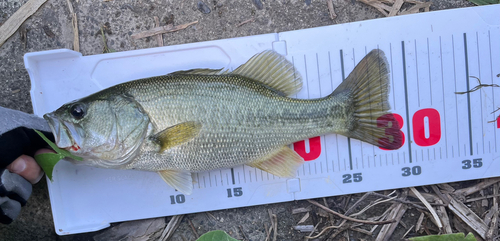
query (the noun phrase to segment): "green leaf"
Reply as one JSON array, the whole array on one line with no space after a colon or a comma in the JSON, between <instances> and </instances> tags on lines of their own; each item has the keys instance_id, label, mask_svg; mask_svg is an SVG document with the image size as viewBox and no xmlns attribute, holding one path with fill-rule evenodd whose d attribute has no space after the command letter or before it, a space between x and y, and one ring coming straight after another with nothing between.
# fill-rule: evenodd
<instances>
[{"instance_id":1,"label":"green leaf","mask_svg":"<svg viewBox=\"0 0 500 241\"><path fill-rule=\"evenodd\" d=\"M197 239L197 241L238 241L227 234L227 233L221 230L214 230L216 231L211 231L204 234Z\"/></svg>"},{"instance_id":2,"label":"green leaf","mask_svg":"<svg viewBox=\"0 0 500 241\"><path fill-rule=\"evenodd\" d=\"M471 2L477 5L483 5L492 4L496 4L500 3L500 0L468 0Z\"/></svg>"},{"instance_id":3,"label":"green leaf","mask_svg":"<svg viewBox=\"0 0 500 241\"><path fill-rule=\"evenodd\" d=\"M476 239L472 233L468 233L466 237L463 233L456 233L454 234L434 235L424 236L411 238L408 240L415 241L476 241Z\"/></svg>"},{"instance_id":4,"label":"green leaf","mask_svg":"<svg viewBox=\"0 0 500 241\"><path fill-rule=\"evenodd\" d=\"M62 159L68 157L79 161L83 161L83 158L76 156L72 154L68 151L63 149L58 148L57 145L50 141L44 134L37 130L33 130L40 135L42 139L46 141L48 144L56 153L45 153L39 154L34 157L36 161L40 166L51 181L53 181L52 176L53 170L56 164Z\"/></svg>"},{"instance_id":5,"label":"green leaf","mask_svg":"<svg viewBox=\"0 0 500 241\"><path fill-rule=\"evenodd\" d=\"M39 154L34 157L36 161L40 166L43 170L49 179L52 181L52 175L54 167L64 156L60 154L54 153L41 153L43 154Z\"/></svg>"},{"instance_id":6,"label":"green leaf","mask_svg":"<svg viewBox=\"0 0 500 241\"><path fill-rule=\"evenodd\" d=\"M67 157L71 158L75 160L81 161L84 159L81 157L79 157L72 154L68 151L63 149L61 149L54 143L49 140L44 134L37 130L34 130L36 133L40 135L42 139L46 141L51 148L59 154L63 155L63 158Z\"/></svg>"}]
</instances>

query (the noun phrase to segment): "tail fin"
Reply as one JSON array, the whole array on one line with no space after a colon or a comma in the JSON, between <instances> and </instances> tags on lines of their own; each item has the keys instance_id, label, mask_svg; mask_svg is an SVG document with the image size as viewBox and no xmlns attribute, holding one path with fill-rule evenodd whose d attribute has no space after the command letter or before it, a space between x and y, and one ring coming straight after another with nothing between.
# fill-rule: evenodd
<instances>
[{"instance_id":1,"label":"tail fin","mask_svg":"<svg viewBox=\"0 0 500 241\"><path fill-rule=\"evenodd\" d=\"M351 73L332 94L332 96L342 92L348 91L349 96L353 98L353 103L354 111L353 116L354 124L350 126L349 131L344 135L387 149L397 149L401 147L403 143L403 137L397 121L390 111L390 106L388 102L389 80L389 71L387 61L382 50L372 50L369 54L364 57L354 69ZM389 128L389 123L393 123Z\"/></svg>"}]
</instances>

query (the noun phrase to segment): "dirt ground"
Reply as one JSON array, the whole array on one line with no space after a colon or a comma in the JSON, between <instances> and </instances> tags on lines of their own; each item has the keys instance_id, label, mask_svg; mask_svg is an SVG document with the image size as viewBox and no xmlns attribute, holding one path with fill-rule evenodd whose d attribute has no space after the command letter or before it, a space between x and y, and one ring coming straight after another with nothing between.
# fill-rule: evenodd
<instances>
[{"instance_id":1,"label":"dirt ground","mask_svg":"<svg viewBox=\"0 0 500 241\"><path fill-rule=\"evenodd\" d=\"M133 41L131 35L154 27L154 15L160 19L160 25L172 24L177 25L199 20L198 24L181 31L163 35L165 46L188 43L302 29L385 17L372 7L353 0L333 0L334 9L338 17L334 20L330 19L326 1L273 0L260 1L256 0L235 1L225 0L204 0L211 13L203 13L199 9L199 0L109 0L70 0L78 17L80 52L84 55L102 54L104 46L100 28L104 26L103 30L107 39L107 47L113 51L121 51L157 47L156 39L150 37ZM66 1L48 0L0 49L0 106L32 113L30 98L30 81L23 62L23 54L30 52L63 48L73 49L73 38L71 16ZM292 229L306 213L291 214L296 208L309 208L310 218L300 225L318 225L318 231L327 226L341 224L342 219L330 215L316 206L306 201L282 203L185 215L171 240L195 240L195 231L199 235L211 230L221 229L238 239L253 240L266 240L266 230L271 224L270 211L277 216L277 240L302 240L310 233L303 233ZM95 236L107 232L106 230L90 233L65 236L55 235L46 182L42 181L34 186L33 194L17 220L11 224L0 226L0 240L93 240ZM410 205L389 240L400 240L408 229L417 222L422 212ZM343 213L365 194L352 195L324 198L317 201L333 210ZM0 3L0 24L6 21L27 0L5 0ZM467 0L432 0L431 11L472 6ZM375 240L380 228L371 234L364 234L351 229L332 238L331 240ZM389 202L376 206L357 218L361 219L381 215L393 204ZM424 235L427 231L435 235L439 232L427 215L423 223L427 229L424 233L409 232L406 237ZM456 189L476 185L477 181L450 184ZM370 196L363 201L356 210L358 211L378 197ZM470 208L483 214L486 207L472 203ZM336 232L332 229L316 240L325 240ZM255 21L238 26L241 23L255 17ZM396 191L400 196L409 191L405 189ZM370 229L374 225L354 227ZM488 188L484 195L494 192ZM130 240L130 239L114 237L113 239ZM172 218L166 217L167 222Z\"/></svg>"}]
</instances>

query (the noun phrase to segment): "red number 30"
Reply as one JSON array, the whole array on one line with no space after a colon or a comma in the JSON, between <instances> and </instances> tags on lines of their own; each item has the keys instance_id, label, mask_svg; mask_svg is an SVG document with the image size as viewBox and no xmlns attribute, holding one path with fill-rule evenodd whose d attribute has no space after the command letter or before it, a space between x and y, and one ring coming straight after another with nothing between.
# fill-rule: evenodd
<instances>
[{"instance_id":1,"label":"red number 30","mask_svg":"<svg viewBox=\"0 0 500 241\"><path fill-rule=\"evenodd\" d=\"M440 141L441 135L440 115L438 111L434 109L429 108L419 110L414 114L412 119L413 131L413 138L416 145L423 146L431 146L436 144ZM404 124L403 118L398 114L393 114L394 118L390 118L390 116L386 115L382 116L377 119L377 125L380 127L386 127L386 133L394 133L395 130L392 128L397 128L401 129ZM395 119L398 123L398 126L391 122L391 128L389 125L391 119ZM401 147L404 143L404 134L400 131L403 139L401 143ZM381 141L385 141L389 138L381 138ZM425 126L427 121L428 127ZM386 150L388 149L380 148Z\"/></svg>"}]
</instances>

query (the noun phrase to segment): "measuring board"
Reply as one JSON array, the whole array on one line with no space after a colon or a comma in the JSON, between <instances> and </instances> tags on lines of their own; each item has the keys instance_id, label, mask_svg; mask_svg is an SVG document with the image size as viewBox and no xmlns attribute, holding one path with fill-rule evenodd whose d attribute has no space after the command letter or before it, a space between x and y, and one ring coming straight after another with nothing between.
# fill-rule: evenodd
<instances>
[{"instance_id":1,"label":"measuring board","mask_svg":"<svg viewBox=\"0 0 500 241\"><path fill-rule=\"evenodd\" d=\"M297 172L297 178L290 179L280 178L246 165L196 174L193 195L186 196L169 187L156 173L139 171L102 169L61 162L55 167L53 183L48 182L50 196L56 231L60 235L94 231L107 227L113 222L157 217L353 193L500 176L500 125L497 119L500 111L493 113L500 105L500 88L487 87L466 94L454 94L472 89L479 84L500 83L500 5L488 6L424 13L279 33L90 56L85 56L70 50L55 50L25 54L25 64L32 82L31 96L35 114L40 115L54 110L66 102L83 97L110 86L130 80L166 74L170 72L195 68L236 68L255 54L268 49L273 49L290 60L303 76L304 84L296 98L318 98L330 94L370 50L378 48L384 51L390 64L390 102L405 138L404 144L399 150L387 151L360 141L333 134L313 138L291 145L307 161Z\"/></svg>"}]
</instances>

